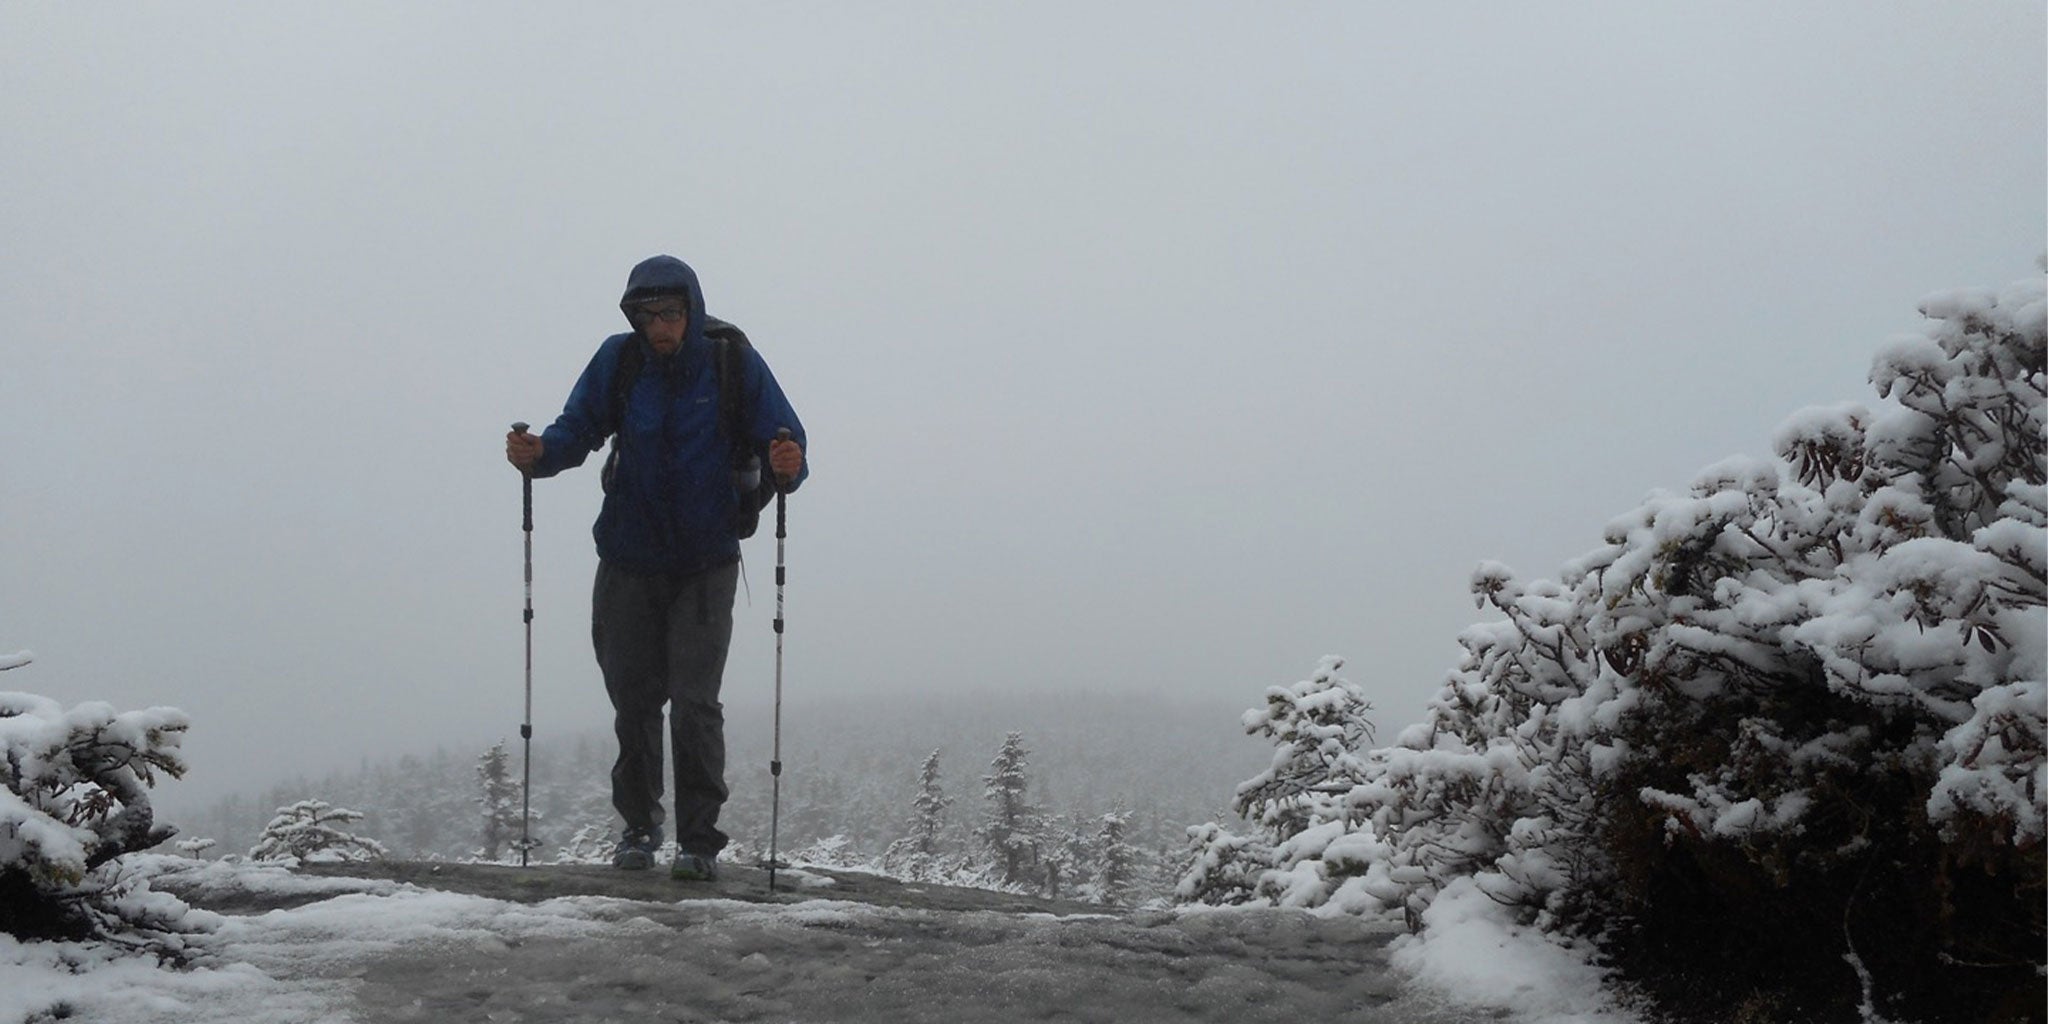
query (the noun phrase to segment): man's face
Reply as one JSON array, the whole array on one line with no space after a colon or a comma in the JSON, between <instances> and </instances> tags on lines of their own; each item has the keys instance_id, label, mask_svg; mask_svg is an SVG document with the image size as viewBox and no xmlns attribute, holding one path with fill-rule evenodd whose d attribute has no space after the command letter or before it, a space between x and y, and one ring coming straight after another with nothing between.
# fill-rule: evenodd
<instances>
[{"instance_id":1,"label":"man's face","mask_svg":"<svg viewBox=\"0 0 2048 1024\"><path fill-rule=\"evenodd\" d=\"M633 322L658 355L672 355L680 346L688 327L688 304L681 297L665 297L636 304L633 308Z\"/></svg>"}]
</instances>

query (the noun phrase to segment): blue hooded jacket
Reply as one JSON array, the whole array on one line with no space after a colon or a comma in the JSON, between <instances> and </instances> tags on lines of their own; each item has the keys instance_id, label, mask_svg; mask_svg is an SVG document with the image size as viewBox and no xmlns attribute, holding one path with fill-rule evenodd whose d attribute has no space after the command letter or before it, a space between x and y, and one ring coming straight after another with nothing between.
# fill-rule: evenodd
<instances>
[{"instance_id":1,"label":"blue hooded jacket","mask_svg":"<svg viewBox=\"0 0 2048 1024\"><path fill-rule=\"evenodd\" d=\"M576 383L560 417L543 432L544 451L532 475L542 479L581 464L616 432L620 437L620 458L593 531L600 559L638 574L691 573L730 563L740 556L734 518L740 499L733 481L733 453L719 422L719 386L701 288L693 270L673 256L653 256L631 271L621 306L664 295L686 296L689 312L685 339L673 355L660 357L637 331L614 335L604 340ZM738 347L739 401L765 473L768 443L783 426L806 452L806 467L786 489L793 490L808 476L808 444L803 427L761 356L751 345ZM627 346L640 346L645 360L625 401L620 424L612 423L611 386Z\"/></svg>"}]
</instances>

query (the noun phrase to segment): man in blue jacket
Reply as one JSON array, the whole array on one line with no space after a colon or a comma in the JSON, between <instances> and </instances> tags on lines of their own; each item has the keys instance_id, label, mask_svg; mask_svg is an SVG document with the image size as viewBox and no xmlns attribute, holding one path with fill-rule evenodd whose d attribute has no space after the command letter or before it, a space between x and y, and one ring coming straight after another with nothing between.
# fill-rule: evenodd
<instances>
[{"instance_id":1,"label":"man in blue jacket","mask_svg":"<svg viewBox=\"0 0 2048 1024\"><path fill-rule=\"evenodd\" d=\"M634 330L605 339L575 385L560 417L540 435L512 432L505 441L508 461L537 479L580 465L610 437L614 446L604 474L605 498L593 531L599 559L593 598L592 641L614 712L620 753L612 771L613 801L626 826L613 863L623 869L647 869L663 841L663 707L668 704L675 787L676 879L712 880L727 837L716 825L726 797L721 680L731 634L741 537L750 531L765 495L745 476L746 462L765 456L775 486L788 493L808 477L804 429L765 362L733 327L708 317L695 271L673 256L655 256L633 268L620 306Z\"/></svg>"}]
</instances>

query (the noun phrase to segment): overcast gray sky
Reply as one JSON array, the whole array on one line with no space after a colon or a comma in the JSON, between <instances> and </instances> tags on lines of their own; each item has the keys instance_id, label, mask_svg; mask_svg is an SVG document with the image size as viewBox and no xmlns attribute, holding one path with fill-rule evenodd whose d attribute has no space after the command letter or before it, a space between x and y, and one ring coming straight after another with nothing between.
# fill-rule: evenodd
<instances>
[{"instance_id":1,"label":"overcast gray sky","mask_svg":"<svg viewBox=\"0 0 2048 1024\"><path fill-rule=\"evenodd\" d=\"M0 683L64 699L179 705L195 717L187 797L268 783L288 762L310 770L516 733L521 683L519 484L501 453L509 420L551 421L597 342L623 326L614 305L632 263L668 251L698 268L713 312L748 329L807 422L815 476L791 506L787 685L792 717L846 694L1115 691L1250 704L1336 653L1380 704L1383 732L1419 718L1475 619L1465 581L1483 558L1549 577L1645 495L1729 454L1766 455L1775 424L1804 404L1865 399L1868 359L1928 291L2035 274L2044 245L2044 13L2036 0L1958 3L1471 4L963 3L0 5L0 430L0 649L40 656ZM596 476L591 467L536 486L536 716L543 738L609 720L586 638ZM762 700L771 686L772 541L748 543L752 595L727 679L728 704Z\"/></svg>"}]
</instances>

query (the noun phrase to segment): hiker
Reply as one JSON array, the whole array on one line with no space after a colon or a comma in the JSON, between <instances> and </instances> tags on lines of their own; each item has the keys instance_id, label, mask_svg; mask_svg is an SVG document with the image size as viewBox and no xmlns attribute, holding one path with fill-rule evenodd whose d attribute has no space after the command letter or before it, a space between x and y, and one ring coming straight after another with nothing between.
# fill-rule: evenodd
<instances>
[{"instance_id":1,"label":"hiker","mask_svg":"<svg viewBox=\"0 0 2048 1024\"><path fill-rule=\"evenodd\" d=\"M727 794L720 686L732 628L741 539L750 535L776 488L791 492L808 476L804 430L766 363L733 325L708 317L696 273L678 258L652 256L632 269L620 307L634 330L605 339L576 383L559 418L539 436L516 430L506 435L507 460L536 479L578 466L611 437L613 447L602 475L604 500L593 531L599 558L593 595L592 642L614 712L619 754L611 774L613 802L625 825L612 863L628 871L650 868L663 841L663 706L668 705L674 775L676 855L670 873L678 879L712 881L727 837L716 825Z\"/></svg>"}]
</instances>

